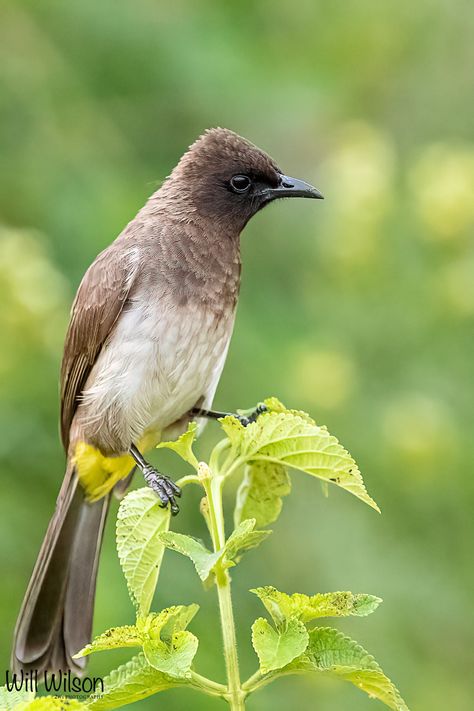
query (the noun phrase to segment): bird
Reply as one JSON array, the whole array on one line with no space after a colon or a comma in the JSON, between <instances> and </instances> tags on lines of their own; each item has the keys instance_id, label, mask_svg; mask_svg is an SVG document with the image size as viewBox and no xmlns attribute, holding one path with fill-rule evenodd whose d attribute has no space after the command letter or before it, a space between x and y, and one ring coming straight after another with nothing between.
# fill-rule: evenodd
<instances>
[{"instance_id":1,"label":"bird","mask_svg":"<svg viewBox=\"0 0 474 711\"><path fill-rule=\"evenodd\" d=\"M113 491L127 484L135 468L139 468L164 507L168 505L174 515L178 510L179 486L148 463L143 454L163 440L171 440L186 430L189 421L221 416L210 408L224 365L234 325L241 276L240 235L250 218L274 200L287 197L322 198L321 193L309 183L287 176L264 151L229 129L215 128L206 130L181 157L176 167L117 238L98 256L85 273L74 300L65 341L60 378L60 430L67 461L63 483L22 604L14 634L11 665L14 671L38 670L38 674L70 671L80 676L86 660L73 658L91 639L98 562L106 518Z\"/></svg>"}]
</instances>

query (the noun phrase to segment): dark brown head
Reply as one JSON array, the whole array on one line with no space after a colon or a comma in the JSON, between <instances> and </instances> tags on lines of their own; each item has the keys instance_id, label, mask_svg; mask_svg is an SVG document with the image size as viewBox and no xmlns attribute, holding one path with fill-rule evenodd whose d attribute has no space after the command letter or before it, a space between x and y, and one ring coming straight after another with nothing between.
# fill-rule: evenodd
<instances>
[{"instance_id":1,"label":"dark brown head","mask_svg":"<svg viewBox=\"0 0 474 711\"><path fill-rule=\"evenodd\" d=\"M263 207L275 199L290 197L322 198L321 194L312 186L302 181L285 176L269 156L247 140L227 129L217 128L207 130L189 149L184 155L168 180L166 186L167 194L182 202L183 197L192 212L217 221L222 225L226 222L231 223L240 231L251 217Z\"/></svg>"}]
</instances>

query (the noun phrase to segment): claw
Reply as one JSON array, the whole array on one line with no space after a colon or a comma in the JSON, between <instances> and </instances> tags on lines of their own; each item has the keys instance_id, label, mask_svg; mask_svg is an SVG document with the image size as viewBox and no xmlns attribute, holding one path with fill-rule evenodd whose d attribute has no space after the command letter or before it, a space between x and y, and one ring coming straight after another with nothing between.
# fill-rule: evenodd
<instances>
[{"instance_id":1,"label":"claw","mask_svg":"<svg viewBox=\"0 0 474 711\"><path fill-rule=\"evenodd\" d=\"M181 496L181 490L171 479L161 474L150 465L143 470L143 473L145 480L152 490L156 493L160 500L160 507L165 508L169 505L172 515L176 515L179 511L179 508L174 499L175 496Z\"/></svg>"},{"instance_id":2,"label":"claw","mask_svg":"<svg viewBox=\"0 0 474 711\"><path fill-rule=\"evenodd\" d=\"M172 488L175 496L181 497L182 493L181 489L174 481L170 479L169 481Z\"/></svg>"},{"instance_id":3,"label":"claw","mask_svg":"<svg viewBox=\"0 0 474 711\"><path fill-rule=\"evenodd\" d=\"M240 423L244 427L246 427L251 423L251 419L249 417L240 415L237 415L237 418Z\"/></svg>"},{"instance_id":4,"label":"claw","mask_svg":"<svg viewBox=\"0 0 474 711\"><path fill-rule=\"evenodd\" d=\"M175 484L172 480L167 477L163 476L162 481L163 481L163 485L169 497L177 496L180 497L181 495L181 491L180 487Z\"/></svg>"},{"instance_id":5,"label":"claw","mask_svg":"<svg viewBox=\"0 0 474 711\"><path fill-rule=\"evenodd\" d=\"M254 422L258 419L259 415L263 414L263 413L268 411L267 407L264 403L260 403L248 416L238 415L237 418L241 424L245 427Z\"/></svg>"}]
</instances>

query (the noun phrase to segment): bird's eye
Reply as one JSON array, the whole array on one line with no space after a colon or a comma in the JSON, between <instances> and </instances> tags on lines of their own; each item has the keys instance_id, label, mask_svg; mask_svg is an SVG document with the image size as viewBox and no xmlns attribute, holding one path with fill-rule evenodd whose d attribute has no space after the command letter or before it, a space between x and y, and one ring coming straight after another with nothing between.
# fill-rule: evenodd
<instances>
[{"instance_id":1,"label":"bird's eye","mask_svg":"<svg viewBox=\"0 0 474 711\"><path fill-rule=\"evenodd\" d=\"M236 175L231 178L230 182L230 186L233 191L237 193L244 193L249 189L251 185L251 181L249 177L245 175Z\"/></svg>"}]
</instances>

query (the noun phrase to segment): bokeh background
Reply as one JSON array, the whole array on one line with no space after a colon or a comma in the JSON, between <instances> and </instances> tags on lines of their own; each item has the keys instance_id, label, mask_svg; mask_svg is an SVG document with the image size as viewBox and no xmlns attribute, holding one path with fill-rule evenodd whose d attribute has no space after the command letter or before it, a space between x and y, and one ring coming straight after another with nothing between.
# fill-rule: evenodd
<instances>
[{"instance_id":1,"label":"bokeh background","mask_svg":"<svg viewBox=\"0 0 474 711\"><path fill-rule=\"evenodd\" d=\"M372 592L384 598L384 605L371 618L342 621L339 626L371 650L414 710L472 709L474 694L473 540L474 472L473 414L474 224L474 7L469 0L347 0L343 2L264 0L259 2L82 0L78 2L3 0L0 6L0 447L1 469L0 522L0 671L7 668L14 620L63 474L63 456L57 435L59 363L70 303L84 270L99 251L113 239L172 168L184 149L208 126L227 125L270 152L287 172L314 182L327 197L324 203L282 202L257 215L243 234L243 287L235 333L215 405L221 408L249 407L270 393L310 413L339 437L360 463L368 488L383 509L381 517L344 492L332 491L325 500L316 481L295 473L292 493L265 549L248 555L233 577L243 678L257 667L248 630L263 609L246 589L270 583L289 592L345 590ZM188 561L167 552L154 608L195 601L203 606L192 627L201 640L197 669L222 680L224 672L214 594L202 591ZM347 684L302 677L281 680L248 700L249 710L301 709L362 711L377 704ZM133 620L115 549L111 514L99 576L95 631ZM221 704L189 691L174 690L136 705L140 709L218 709ZM197 493L187 490L177 528L203 536ZM103 674L128 655L103 653L91 660L90 674ZM203 458L219 432L211 424L200 442ZM179 460L160 456L154 460L179 474Z\"/></svg>"}]
</instances>

